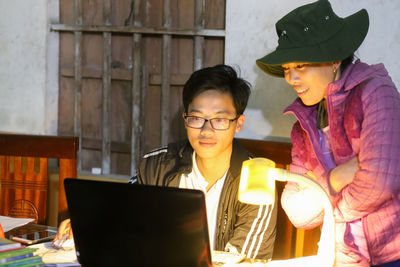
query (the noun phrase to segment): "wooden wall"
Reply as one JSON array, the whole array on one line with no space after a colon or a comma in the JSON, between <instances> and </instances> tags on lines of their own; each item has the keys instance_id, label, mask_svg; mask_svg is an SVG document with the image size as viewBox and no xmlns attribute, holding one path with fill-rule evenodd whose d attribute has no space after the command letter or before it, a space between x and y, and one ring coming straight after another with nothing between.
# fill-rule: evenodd
<instances>
[{"instance_id":1,"label":"wooden wall","mask_svg":"<svg viewBox=\"0 0 400 267\"><path fill-rule=\"evenodd\" d=\"M78 170L89 171L94 167L100 167L103 174L133 175L139 156L150 150L185 137L185 133L181 116L182 110L181 92L183 85L193 71L203 67L224 63L225 17L225 0L60 0L60 24L51 24L51 30L60 32L59 122L58 129L60 135L74 135L80 137L80 144Z\"/></svg>"}]
</instances>

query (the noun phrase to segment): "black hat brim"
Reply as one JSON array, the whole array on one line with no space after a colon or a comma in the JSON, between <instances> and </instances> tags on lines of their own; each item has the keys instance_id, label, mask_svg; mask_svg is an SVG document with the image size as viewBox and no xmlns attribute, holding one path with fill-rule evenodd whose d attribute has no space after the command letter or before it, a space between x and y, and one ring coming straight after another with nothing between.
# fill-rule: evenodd
<instances>
[{"instance_id":1,"label":"black hat brim","mask_svg":"<svg viewBox=\"0 0 400 267\"><path fill-rule=\"evenodd\" d=\"M354 53L359 47L365 38L367 34L369 26L369 18L366 10L362 9L356 13L345 18L343 27L335 34L331 38L312 46L303 47L287 48L283 49L278 47L276 50L257 60L256 63L259 68L265 72L274 76L283 77L284 75L283 69L280 65L295 62L320 63L339 61L348 57Z\"/></svg>"}]
</instances>

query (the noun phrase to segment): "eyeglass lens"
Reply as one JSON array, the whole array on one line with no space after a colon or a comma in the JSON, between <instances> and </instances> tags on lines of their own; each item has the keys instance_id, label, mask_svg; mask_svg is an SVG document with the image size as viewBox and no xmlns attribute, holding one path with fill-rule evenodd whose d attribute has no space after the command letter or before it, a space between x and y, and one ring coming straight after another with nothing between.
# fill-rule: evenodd
<instances>
[{"instance_id":1,"label":"eyeglass lens","mask_svg":"<svg viewBox=\"0 0 400 267\"><path fill-rule=\"evenodd\" d=\"M218 130L225 130L229 128L230 122L231 121L230 119L222 118L217 118L209 119L209 120L204 118L192 116L190 116L186 117L187 126L194 128L199 128L197 129L203 128L206 121L210 121L212 128Z\"/></svg>"}]
</instances>

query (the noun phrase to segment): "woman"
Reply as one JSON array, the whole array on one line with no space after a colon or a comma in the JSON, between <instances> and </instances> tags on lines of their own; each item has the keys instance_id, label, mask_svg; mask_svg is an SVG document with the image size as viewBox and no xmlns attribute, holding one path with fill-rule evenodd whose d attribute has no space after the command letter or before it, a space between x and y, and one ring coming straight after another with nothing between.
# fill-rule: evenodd
<instances>
[{"instance_id":1,"label":"woman","mask_svg":"<svg viewBox=\"0 0 400 267\"><path fill-rule=\"evenodd\" d=\"M298 98L284 112L294 114L298 120L293 126L291 137L293 145L291 171L308 175L322 185L330 196L335 215L337 239L336 250L336 266L400 266L400 229L399 225L400 207L400 126L400 95L383 65L367 65L359 60L353 61L353 56L367 34L369 24L368 13L364 9L346 18L340 18L333 11L328 0L321 0L298 8L277 21L276 26L279 39L278 48L257 61L257 65L268 74L284 78L298 94ZM288 183L282 195L282 204L290 219L297 228L312 228L322 223L323 213L322 205L316 202L311 189L303 188L295 183ZM297 205L300 201L305 208L299 209Z\"/></svg>"}]
</instances>

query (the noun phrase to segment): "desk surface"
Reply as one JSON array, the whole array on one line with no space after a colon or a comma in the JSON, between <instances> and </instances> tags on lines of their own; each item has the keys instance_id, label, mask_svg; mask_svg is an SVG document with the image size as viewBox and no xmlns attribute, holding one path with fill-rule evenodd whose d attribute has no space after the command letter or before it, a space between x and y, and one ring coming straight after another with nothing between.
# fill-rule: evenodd
<instances>
[{"instance_id":1,"label":"desk surface","mask_svg":"<svg viewBox=\"0 0 400 267\"><path fill-rule=\"evenodd\" d=\"M6 238L7 238L11 239L13 236L17 236L26 234L30 234L36 232L48 229L57 231L56 227L49 226L36 224L32 223L28 223L28 224L15 228L5 233ZM254 263L257 263L254 266L265 266L266 261L256 260L245 259L240 263L234 264L235 260L236 257L233 252L232 255L235 256L233 259L232 266L253 266ZM215 267L222 266L226 263L230 261L228 260L223 263L221 262L222 263L213 262L213 266ZM53 250L57 250L55 249L50 247L50 248L45 247L41 249L46 251L44 254L49 254L49 252L48 251ZM72 265L75 266L80 266L77 262L75 257L73 261L70 262L76 264L78 265ZM230 254L225 252L224 252L220 252L216 254ZM42 254L43 260L45 260L45 258ZM34 245L32 247L36 246L38 245ZM213 255L216 253L215 251ZM47 244L44 245L47 246Z\"/></svg>"}]
</instances>

